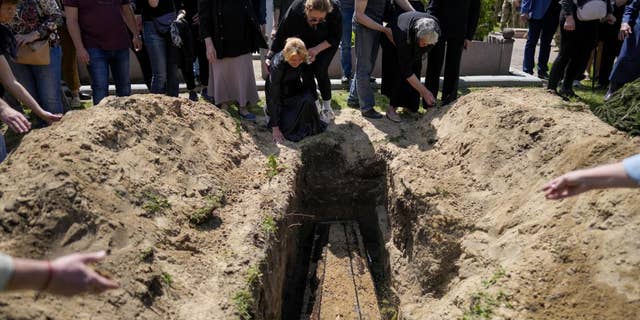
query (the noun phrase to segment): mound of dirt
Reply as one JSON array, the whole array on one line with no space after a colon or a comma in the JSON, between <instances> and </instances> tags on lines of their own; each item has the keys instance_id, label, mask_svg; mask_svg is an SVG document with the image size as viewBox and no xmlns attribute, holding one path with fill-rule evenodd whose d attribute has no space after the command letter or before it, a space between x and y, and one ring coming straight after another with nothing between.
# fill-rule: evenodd
<instances>
[{"instance_id":1,"label":"mound of dirt","mask_svg":"<svg viewBox=\"0 0 640 320\"><path fill-rule=\"evenodd\" d=\"M96 267L120 281L122 288L102 295L63 299L46 295L34 302L33 292L0 296L0 316L12 319L305 319L301 302L313 257L308 256L316 223L349 219L359 223L384 318L421 319L633 319L640 313L640 203L635 190L601 190L559 202L546 201L538 189L549 179L570 170L619 160L640 150L640 142L601 122L584 107L566 106L558 98L537 89L487 89L464 96L451 107L428 111L427 115L398 125L385 121L368 122L354 110L342 110L327 132L296 144L274 147L269 132L257 125L243 124L210 105L157 96L110 98L97 107L67 115L60 124L28 134L0 168L0 251L19 256L49 258L75 251L109 249L110 257Z\"/></svg>"},{"instance_id":2,"label":"mound of dirt","mask_svg":"<svg viewBox=\"0 0 640 320\"><path fill-rule=\"evenodd\" d=\"M265 168L266 158L234 118L208 104L201 104L158 96L135 96L121 99L108 98L99 106L66 115L63 121L48 128L34 131L25 137L18 148L0 167L0 251L17 256L39 258L56 257L69 252L108 249L110 254L98 267L101 272L118 279L122 288L98 297L89 296L66 299L47 296L35 302L31 293L3 295L0 310L2 318L23 319L209 319L231 319L237 311L232 306L232 296L244 287L244 271L264 258L263 251L254 245L253 235L267 211L261 208L262 203L286 200L286 194L276 194L267 189L287 179L284 173L269 184ZM204 216L197 225L189 222L196 213Z\"/></svg>"}]
</instances>

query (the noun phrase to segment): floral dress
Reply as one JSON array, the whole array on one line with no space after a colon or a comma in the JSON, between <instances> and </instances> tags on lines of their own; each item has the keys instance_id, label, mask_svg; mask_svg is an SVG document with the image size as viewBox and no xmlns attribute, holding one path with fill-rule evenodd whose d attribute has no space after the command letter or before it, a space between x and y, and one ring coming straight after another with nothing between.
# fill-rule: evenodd
<instances>
[{"instance_id":1,"label":"floral dress","mask_svg":"<svg viewBox=\"0 0 640 320\"><path fill-rule=\"evenodd\" d=\"M17 8L17 13L13 20L9 25L14 34L27 34L37 30L40 36L39 39L49 39L52 45L58 45L60 38L57 29L63 26L64 20L62 11L55 0L21 0Z\"/></svg>"}]
</instances>

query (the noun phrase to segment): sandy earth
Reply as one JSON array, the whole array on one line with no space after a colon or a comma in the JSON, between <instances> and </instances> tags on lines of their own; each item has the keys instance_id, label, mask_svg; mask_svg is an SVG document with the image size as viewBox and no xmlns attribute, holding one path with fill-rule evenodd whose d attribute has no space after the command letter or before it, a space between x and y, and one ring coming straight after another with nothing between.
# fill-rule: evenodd
<instances>
[{"instance_id":1,"label":"sandy earth","mask_svg":"<svg viewBox=\"0 0 640 320\"><path fill-rule=\"evenodd\" d=\"M568 170L614 161L639 152L640 140L626 136L595 118L585 107L569 105L539 89L489 89L465 95L450 107L429 111L426 116L395 125L385 120L368 122L354 110L343 110L327 133L308 140L307 145L340 137L352 158L368 149L387 163L388 224L382 227L390 257L391 278L399 300L400 319L460 319L474 302L497 300L489 309L491 319L637 319L640 314L640 208L636 189L599 191L559 202L545 201L539 190L547 180ZM292 202L292 191L301 167L300 147L293 144L275 147L265 129L254 124L239 124L225 113L206 104L149 95L106 99L100 106L70 113L57 125L28 134L0 168L0 251L19 256L49 258L75 251L108 249L111 255L96 268L120 281L121 288L98 296L84 296L68 299L30 293L11 294L0 296L0 319L233 319L241 317L232 298L247 286L248 270L258 268L264 275L276 272L264 262L273 255L273 244L286 239L265 232L265 217L273 216L279 223ZM207 206L210 198L224 194L224 207L214 209L208 222L201 226L189 224L189 217ZM263 297L278 294L284 284L267 283L253 291L256 302L264 304ZM270 180L266 163L269 154L278 154L279 173ZM253 309L255 319L277 319L276 313ZM170 207L153 205L167 200Z\"/></svg>"}]
</instances>

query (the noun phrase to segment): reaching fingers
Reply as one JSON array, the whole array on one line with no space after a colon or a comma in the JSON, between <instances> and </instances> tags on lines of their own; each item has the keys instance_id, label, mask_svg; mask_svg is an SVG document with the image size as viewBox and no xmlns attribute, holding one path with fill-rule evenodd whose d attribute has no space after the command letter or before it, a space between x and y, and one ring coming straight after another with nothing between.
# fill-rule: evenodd
<instances>
[{"instance_id":1,"label":"reaching fingers","mask_svg":"<svg viewBox=\"0 0 640 320\"><path fill-rule=\"evenodd\" d=\"M88 271L89 281L88 286L88 290L93 293L101 293L107 290L120 288L118 283L103 276L94 271L89 269Z\"/></svg>"},{"instance_id":2,"label":"reaching fingers","mask_svg":"<svg viewBox=\"0 0 640 320\"><path fill-rule=\"evenodd\" d=\"M78 254L78 258L81 262L86 263L91 263L99 261L106 257L106 252L104 251L99 251L97 252L81 254Z\"/></svg>"}]
</instances>

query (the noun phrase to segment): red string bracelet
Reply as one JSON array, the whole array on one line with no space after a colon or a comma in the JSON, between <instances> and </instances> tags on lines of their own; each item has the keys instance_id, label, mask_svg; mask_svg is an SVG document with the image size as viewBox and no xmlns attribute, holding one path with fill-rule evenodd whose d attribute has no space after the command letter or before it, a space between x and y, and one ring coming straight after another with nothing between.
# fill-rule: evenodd
<instances>
[{"instance_id":1,"label":"red string bracelet","mask_svg":"<svg viewBox=\"0 0 640 320\"><path fill-rule=\"evenodd\" d=\"M44 286L43 286L41 291L42 291L46 290L49 286L52 280L53 276L53 270L52 265L50 261L47 261L48 274Z\"/></svg>"}]
</instances>

